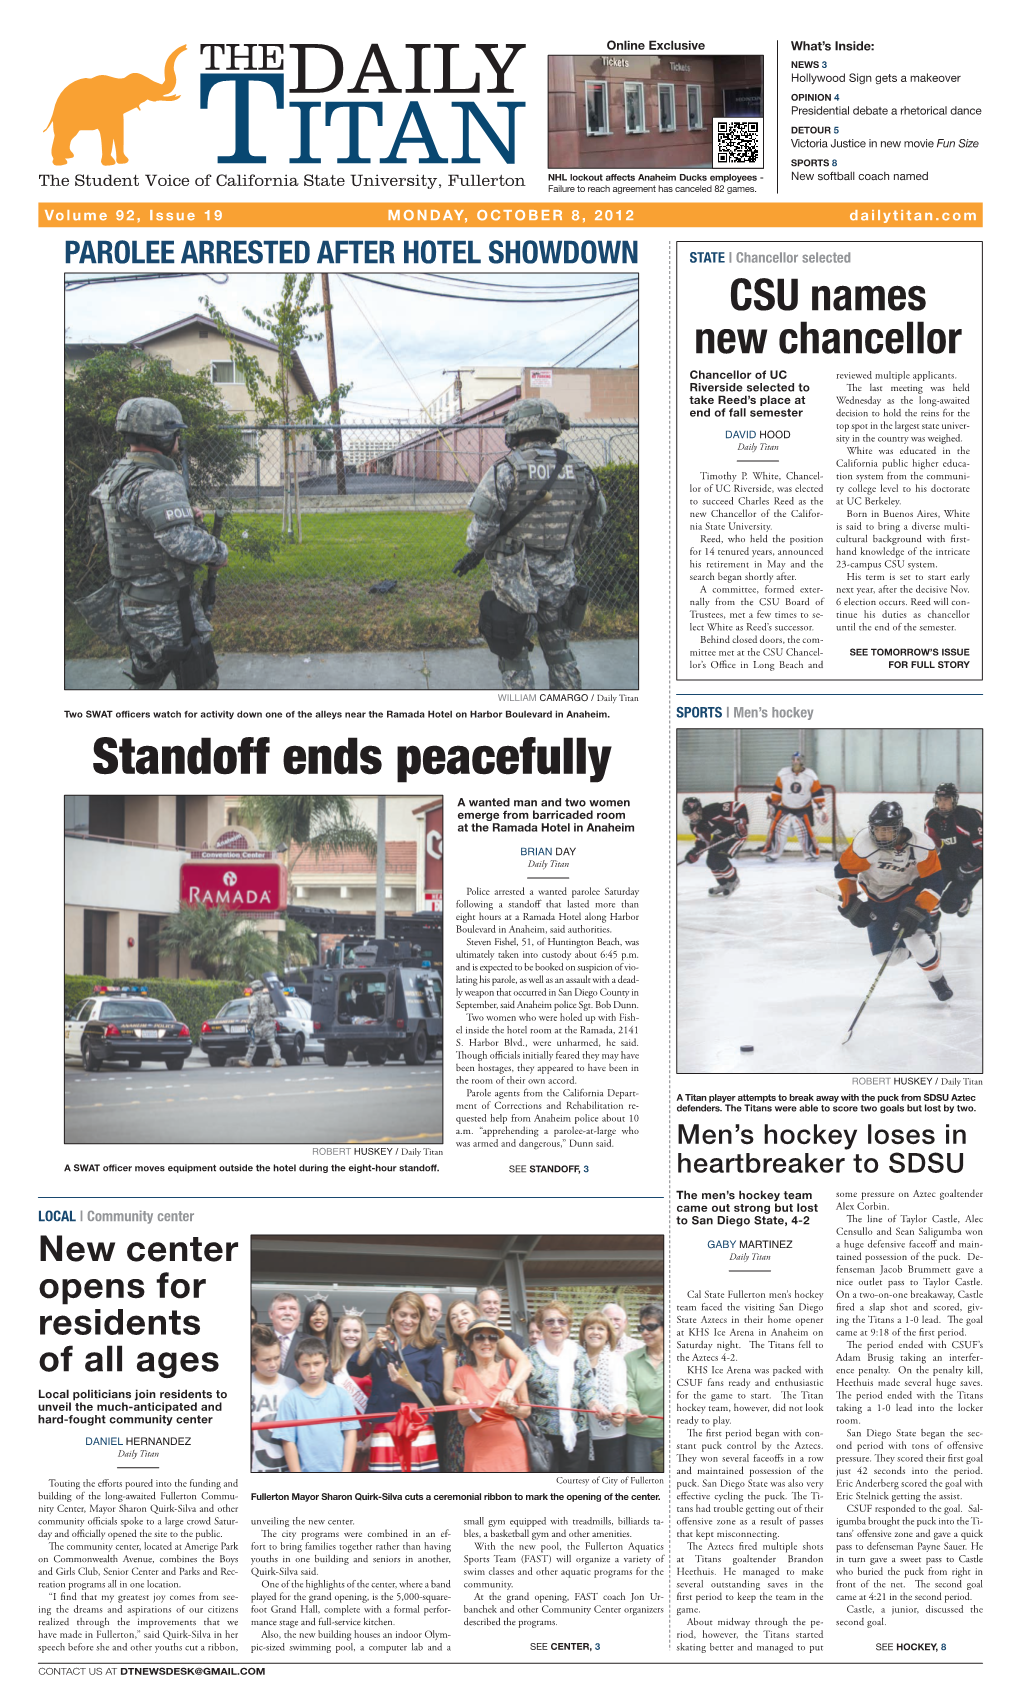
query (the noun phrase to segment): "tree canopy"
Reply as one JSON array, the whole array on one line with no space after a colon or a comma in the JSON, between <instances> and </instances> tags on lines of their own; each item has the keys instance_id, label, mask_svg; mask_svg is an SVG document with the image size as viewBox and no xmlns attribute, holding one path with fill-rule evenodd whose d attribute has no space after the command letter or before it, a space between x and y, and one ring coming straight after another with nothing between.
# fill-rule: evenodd
<instances>
[{"instance_id":1,"label":"tree canopy","mask_svg":"<svg viewBox=\"0 0 1020 1700\"><path fill-rule=\"evenodd\" d=\"M258 833L265 847L271 851L286 845L288 873L292 870L303 855L309 853L316 859L325 854L337 855L357 851L374 856L376 849L376 834L356 818L351 798L338 795L274 795L241 797L238 807L239 819Z\"/></svg>"},{"instance_id":2,"label":"tree canopy","mask_svg":"<svg viewBox=\"0 0 1020 1700\"><path fill-rule=\"evenodd\" d=\"M224 908L210 908L182 903L177 914L169 917L160 929L158 942L161 954L176 952L186 953L193 968L211 979L233 979L248 981L278 967L277 952L273 942L260 932L248 916L241 916Z\"/></svg>"}]
</instances>

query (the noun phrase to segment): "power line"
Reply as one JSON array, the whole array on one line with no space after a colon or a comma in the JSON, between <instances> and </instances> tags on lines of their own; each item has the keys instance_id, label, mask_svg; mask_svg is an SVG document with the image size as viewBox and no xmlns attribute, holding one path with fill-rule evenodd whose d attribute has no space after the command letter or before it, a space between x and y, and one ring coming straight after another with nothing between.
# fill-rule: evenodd
<instances>
[{"instance_id":1,"label":"power line","mask_svg":"<svg viewBox=\"0 0 1020 1700\"><path fill-rule=\"evenodd\" d=\"M193 280L200 277L205 277L215 284L224 285L230 281L229 274L218 274L203 272L175 272L163 273L150 272L142 274L121 274L109 276L97 276L65 278L65 293L71 293L86 287L102 284L116 284L189 279Z\"/></svg>"},{"instance_id":2,"label":"power line","mask_svg":"<svg viewBox=\"0 0 1020 1700\"><path fill-rule=\"evenodd\" d=\"M631 310L632 303L628 302L626 306L609 320L587 336L566 354L555 361L554 365L565 365L569 359L589 342L599 335L612 324Z\"/></svg>"},{"instance_id":3,"label":"power line","mask_svg":"<svg viewBox=\"0 0 1020 1700\"><path fill-rule=\"evenodd\" d=\"M575 311L559 317L543 327L543 331L551 331L554 327L591 311L590 307L586 304L578 307ZM478 356L479 359L488 359L493 355L520 342L522 335L521 331L516 331L513 336L501 344Z\"/></svg>"},{"instance_id":4,"label":"power line","mask_svg":"<svg viewBox=\"0 0 1020 1700\"><path fill-rule=\"evenodd\" d=\"M509 296L487 296L486 300L494 304L521 305L525 303L538 304L561 304L566 301L604 300L636 292L633 288L600 291L595 293L570 295L538 296L529 291ZM443 291L424 289L418 286L401 284L389 279L353 272L339 272L338 276L406 293L413 293L439 299L470 300L471 296Z\"/></svg>"},{"instance_id":5,"label":"power line","mask_svg":"<svg viewBox=\"0 0 1020 1700\"><path fill-rule=\"evenodd\" d=\"M593 359L606 348L610 346L621 337L637 327L638 321L636 317L630 324L623 327L619 333L615 336L590 353L586 358L589 360Z\"/></svg>"},{"instance_id":6,"label":"power line","mask_svg":"<svg viewBox=\"0 0 1020 1700\"><path fill-rule=\"evenodd\" d=\"M347 278L351 274L341 274L344 289L377 338L380 344L410 389L420 408L449 449L468 483L472 482L470 475L458 455L455 446L446 435L440 424L432 419L428 408L421 398L412 381L401 365L395 354L389 347L382 334L356 296Z\"/></svg>"},{"instance_id":7,"label":"power line","mask_svg":"<svg viewBox=\"0 0 1020 1700\"><path fill-rule=\"evenodd\" d=\"M460 274L435 273L422 274L426 280L437 279L441 281L461 284L469 288L480 289L519 289L525 296L540 288L567 291L576 287L576 276L557 278L543 274L533 279L521 278L476 277ZM638 284L637 274L620 273L604 274L597 273L592 275L604 278L622 290L636 291Z\"/></svg>"}]
</instances>

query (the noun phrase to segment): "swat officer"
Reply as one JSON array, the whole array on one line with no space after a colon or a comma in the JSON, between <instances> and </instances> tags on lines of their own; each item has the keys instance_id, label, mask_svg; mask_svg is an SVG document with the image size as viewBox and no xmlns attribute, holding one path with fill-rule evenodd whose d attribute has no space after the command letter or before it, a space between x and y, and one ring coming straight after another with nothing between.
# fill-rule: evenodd
<instances>
[{"instance_id":1,"label":"swat officer","mask_svg":"<svg viewBox=\"0 0 1020 1700\"><path fill-rule=\"evenodd\" d=\"M276 1035L276 1016L269 989L263 985L258 990L249 1007L250 1032L249 1045L245 1058L238 1061L238 1067L252 1067L254 1056L259 1044L268 1044L272 1047L273 1067L284 1066Z\"/></svg>"},{"instance_id":2,"label":"swat officer","mask_svg":"<svg viewBox=\"0 0 1020 1700\"><path fill-rule=\"evenodd\" d=\"M181 473L171 456L179 452L184 420L175 405L151 396L125 401L116 416L115 429L127 438L127 453L109 467L90 496L89 523L94 542L107 545L112 581L77 605L87 620L103 637L128 641L133 689L158 690L172 672L177 689L217 689L218 677L209 621L194 583L196 570L204 563L214 575L227 559L228 547L200 525L201 513L192 509Z\"/></svg>"},{"instance_id":3,"label":"swat officer","mask_svg":"<svg viewBox=\"0 0 1020 1700\"><path fill-rule=\"evenodd\" d=\"M569 419L547 400L521 399L510 408L505 418L505 439L510 452L485 472L469 504L473 517L467 533L469 552L453 570L466 573L484 556L491 570L492 589L482 597L479 629L498 659L504 686L533 691L535 684L530 661L531 640L536 634L548 666L550 689L580 690L581 679L569 641L570 632L581 628L588 591L576 581L575 554L602 525L607 507L594 472L569 451L555 448L556 438L569 427Z\"/></svg>"}]
</instances>

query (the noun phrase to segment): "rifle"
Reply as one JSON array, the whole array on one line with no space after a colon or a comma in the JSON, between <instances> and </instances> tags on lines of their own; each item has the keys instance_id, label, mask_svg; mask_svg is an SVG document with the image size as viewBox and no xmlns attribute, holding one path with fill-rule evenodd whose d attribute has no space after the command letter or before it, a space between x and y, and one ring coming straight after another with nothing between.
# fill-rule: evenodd
<instances>
[{"instance_id":1,"label":"rifle","mask_svg":"<svg viewBox=\"0 0 1020 1700\"><path fill-rule=\"evenodd\" d=\"M211 614L216 602L216 588L217 572L210 568L207 573L200 595L201 605L208 618ZM218 509L215 513L212 534L215 539L219 541L226 515Z\"/></svg>"}]
</instances>

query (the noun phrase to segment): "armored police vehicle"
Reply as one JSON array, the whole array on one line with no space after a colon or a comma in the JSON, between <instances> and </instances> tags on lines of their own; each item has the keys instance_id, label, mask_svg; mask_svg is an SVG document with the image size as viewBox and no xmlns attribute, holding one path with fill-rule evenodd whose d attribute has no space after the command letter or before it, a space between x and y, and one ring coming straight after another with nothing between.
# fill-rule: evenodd
<instances>
[{"instance_id":1,"label":"armored police vehicle","mask_svg":"<svg viewBox=\"0 0 1020 1700\"><path fill-rule=\"evenodd\" d=\"M421 1065L441 1052L443 1029L443 990L441 975L410 946L377 939L344 940L353 947L344 951L344 964L324 971L330 978L316 977L321 996L329 988L330 1026L323 1024L324 1062L333 1068L345 1065L349 1057L377 1066L402 1058L407 1064Z\"/></svg>"}]
</instances>

